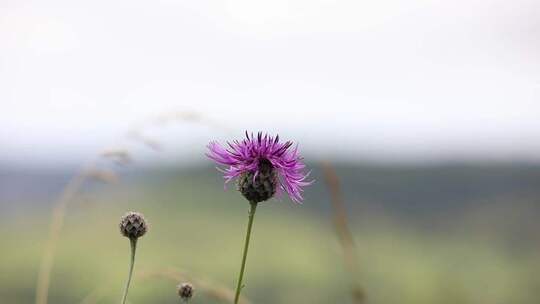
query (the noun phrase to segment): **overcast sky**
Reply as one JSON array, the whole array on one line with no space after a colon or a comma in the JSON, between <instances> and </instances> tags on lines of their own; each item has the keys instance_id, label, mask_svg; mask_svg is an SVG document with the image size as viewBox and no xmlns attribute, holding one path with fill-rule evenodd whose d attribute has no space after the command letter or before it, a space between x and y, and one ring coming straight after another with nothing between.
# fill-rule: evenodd
<instances>
[{"instance_id":1,"label":"overcast sky","mask_svg":"<svg viewBox=\"0 0 540 304\"><path fill-rule=\"evenodd\" d=\"M0 160L6 162L40 162L77 161L88 157L103 147L122 144L118 138L136 123L163 113L192 111L213 122L226 125L227 129L191 124L161 127L146 131L160 140L167 149L166 156L180 158L200 154L209 139L241 136L245 129L278 132L285 138L297 139L308 153L324 156L336 155L362 159L399 160L426 160L460 158L540 160L540 0L466 0L428 1L289 0L105 1L48 1L2 0L0 7Z\"/></svg>"}]
</instances>

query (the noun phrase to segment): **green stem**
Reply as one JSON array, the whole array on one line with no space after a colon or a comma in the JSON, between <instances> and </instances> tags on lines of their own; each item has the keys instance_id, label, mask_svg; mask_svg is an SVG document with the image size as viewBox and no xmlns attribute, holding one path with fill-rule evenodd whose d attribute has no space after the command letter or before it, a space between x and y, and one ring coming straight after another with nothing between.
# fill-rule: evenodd
<instances>
[{"instance_id":1,"label":"green stem","mask_svg":"<svg viewBox=\"0 0 540 304\"><path fill-rule=\"evenodd\" d=\"M251 233L254 216L256 211L257 203L250 202L249 218L247 230L245 242L243 251L243 255L241 267L236 290L235 299L234 303L237 304L239 300L241 290L243 286L242 283L245 267L247 256L249 245Z\"/></svg>"},{"instance_id":2,"label":"green stem","mask_svg":"<svg viewBox=\"0 0 540 304\"><path fill-rule=\"evenodd\" d=\"M135 238L130 238L131 250L131 258L129 271L128 278L124 291L121 304L125 304L126 302L127 296L132 276L135 260L135 256L137 243L137 239Z\"/></svg>"}]
</instances>

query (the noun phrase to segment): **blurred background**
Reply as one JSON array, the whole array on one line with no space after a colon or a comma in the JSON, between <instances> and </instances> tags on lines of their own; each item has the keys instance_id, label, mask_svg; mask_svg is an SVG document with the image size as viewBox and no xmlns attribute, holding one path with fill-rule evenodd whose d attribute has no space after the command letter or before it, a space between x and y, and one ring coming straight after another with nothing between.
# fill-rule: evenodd
<instances>
[{"instance_id":1,"label":"blurred background","mask_svg":"<svg viewBox=\"0 0 540 304\"><path fill-rule=\"evenodd\" d=\"M540 43L540 2L536 0L378 1L319 0L129 1L4 0L0 2L0 230L0 303L35 303L38 272L50 261L48 303L116 303L120 298L128 266L129 242L120 236L117 226L120 216L128 210L142 211L151 223L151 230L139 243L136 274L129 297L131 303L178 303L175 288L181 278L193 281L199 288L192 303L223 303L205 289L235 287L246 223L248 206L231 184L225 192L221 176L204 154L208 141L241 139L245 130L267 132L297 142L316 183L306 189L304 205L294 205L287 197L262 204L257 214L243 293L253 303L355 303L350 289L360 285L370 303L534 304L540 301ZM340 241L328 178L337 178L349 231L355 244L352 263Z\"/></svg>"}]
</instances>

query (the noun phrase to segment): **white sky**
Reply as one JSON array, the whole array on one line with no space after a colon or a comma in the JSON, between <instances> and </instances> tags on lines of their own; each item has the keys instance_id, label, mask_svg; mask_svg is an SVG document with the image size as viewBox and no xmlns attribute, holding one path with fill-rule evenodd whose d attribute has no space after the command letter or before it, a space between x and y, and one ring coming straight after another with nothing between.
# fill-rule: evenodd
<instances>
[{"instance_id":1,"label":"white sky","mask_svg":"<svg viewBox=\"0 0 540 304\"><path fill-rule=\"evenodd\" d=\"M230 126L231 132L217 132L201 127L166 130L159 135L164 142L171 142L170 155L193 155L203 150L202 145L213 137L241 136L243 130L269 130L300 141L303 148L317 154L388 160L471 158L540 160L540 0L359 1L317 0L123 1L49 1L1 0L0 5L0 161L51 162L84 158L112 142L134 122L163 112L182 110L194 111Z\"/></svg>"}]
</instances>

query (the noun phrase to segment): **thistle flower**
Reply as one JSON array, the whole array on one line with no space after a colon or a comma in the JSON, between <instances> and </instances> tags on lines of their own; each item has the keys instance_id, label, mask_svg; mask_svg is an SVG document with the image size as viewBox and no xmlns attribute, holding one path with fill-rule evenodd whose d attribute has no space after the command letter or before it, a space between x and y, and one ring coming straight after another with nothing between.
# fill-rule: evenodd
<instances>
[{"instance_id":1,"label":"thistle flower","mask_svg":"<svg viewBox=\"0 0 540 304\"><path fill-rule=\"evenodd\" d=\"M297 150L298 146L293 147L291 140L280 144L278 135L274 137L260 132L255 136L246 132L246 138L241 141L236 140L228 144L229 148L225 148L216 142L210 142L208 146L209 151L206 155L220 165L229 167L225 169L217 169L223 172L226 183L236 178L238 179L238 189L249 202L258 203L270 199L277 192L284 190L294 202L299 203L303 200L302 193L302 187L311 184L311 181L306 181L308 174L302 173L305 166Z\"/></svg>"},{"instance_id":2,"label":"thistle flower","mask_svg":"<svg viewBox=\"0 0 540 304\"><path fill-rule=\"evenodd\" d=\"M246 138L241 141L236 140L227 144L230 148L226 149L216 142L210 142L208 146L209 151L206 155L220 165L229 167L225 169L217 169L223 172L226 183L236 178L238 182L238 189L241 193L250 203L247 231L243 249L243 255L236 290L234 304L238 303L241 292L253 222L258 203L270 199L280 190L285 191L294 202L299 203L303 200L301 188L313 182L305 180L309 174L303 174L304 165L296 147L292 148L293 142L279 143L279 136L267 136L259 132L256 138L253 134L249 135L246 130Z\"/></svg>"},{"instance_id":3,"label":"thistle flower","mask_svg":"<svg viewBox=\"0 0 540 304\"><path fill-rule=\"evenodd\" d=\"M187 301L191 299L194 293L194 288L192 284L188 283L181 283L181 284L177 286L178 292L178 294L182 300L187 302Z\"/></svg>"},{"instance_id":4,"label":"thistle flower","mask_svg":"<svg viewBox=\"0 0 540 304\"><path fill-rule=\"evenodd\" d=\"M137 240L145 234L148 230L148 226L144 217L141 213L135 212L128 212L121 218L119 226L121 234L126 237L129 238L131 247L131 256L128 277L126 284L121 302L122 304L126 304L126 301L134 267L135 261L135 257L137 245Z\"/></svg>"}]
</instances>

